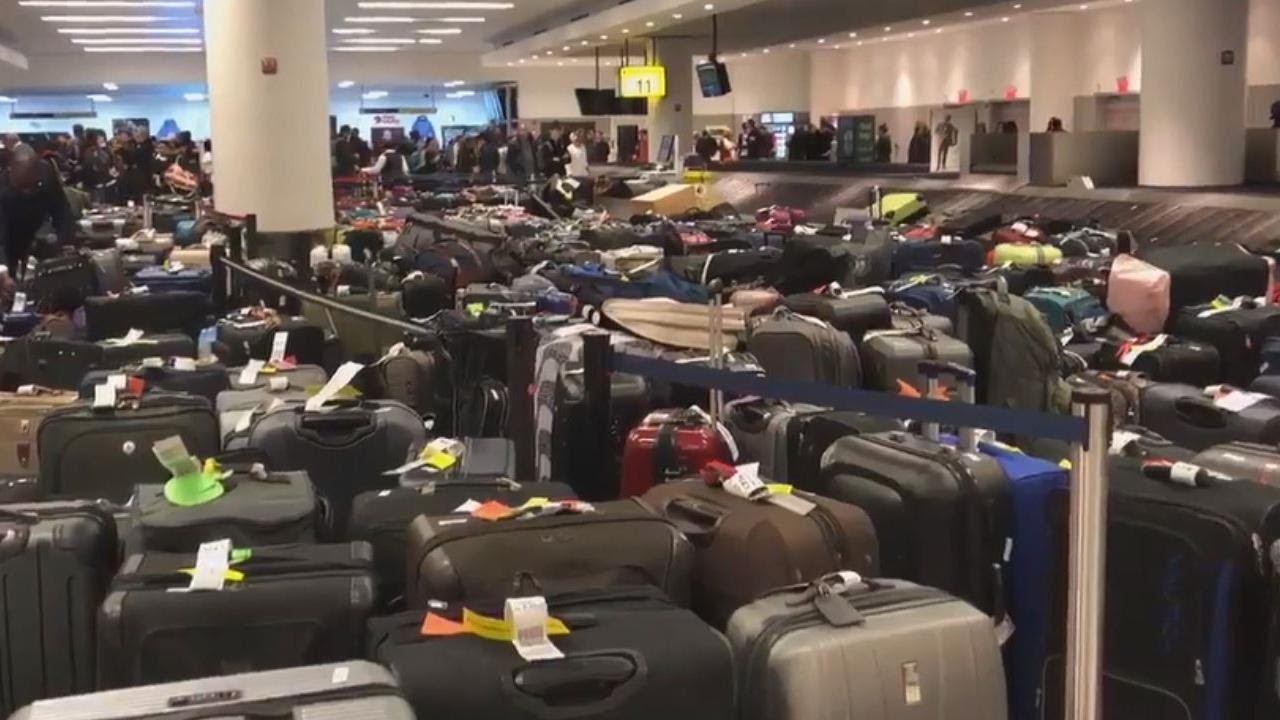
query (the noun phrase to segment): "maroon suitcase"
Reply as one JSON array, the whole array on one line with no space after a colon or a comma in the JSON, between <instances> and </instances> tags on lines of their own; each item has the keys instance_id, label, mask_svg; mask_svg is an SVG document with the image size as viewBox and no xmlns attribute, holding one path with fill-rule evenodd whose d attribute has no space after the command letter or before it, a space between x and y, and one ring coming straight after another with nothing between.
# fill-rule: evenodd
<instances>
[{"instance_id":1,"label":"maroon suitcase","mask_svg":"<svg viewBox=\"0 0 1280 720\"><path fill-rule=\"evenodd\" d=\"M733 461L728 445L710 417L696 410L658 410L650 414L628 435L624 449L620 491L623 498L642 495L654 486L672 480L694 475L709 462L716 461L729 463Z\"/></svg>"}]
</instances>

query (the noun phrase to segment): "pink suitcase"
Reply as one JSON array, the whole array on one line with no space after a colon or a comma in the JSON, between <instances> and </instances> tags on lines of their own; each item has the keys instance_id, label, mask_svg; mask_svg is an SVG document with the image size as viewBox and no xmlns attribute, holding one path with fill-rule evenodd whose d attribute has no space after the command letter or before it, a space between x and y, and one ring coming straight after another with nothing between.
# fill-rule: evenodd
<instances>
[{"instance_id":1,"label":"pink suitcase","mask_svg":"<svg viewBox=\"0 0 1280 720\"><path fill-rule=\"evenodd\" d=\"M1121 317L1132 330L1144 334L1156 334L1163 331L1170 311L1170 296L1171 278L1167 272L1130 255L1121 253L1115 260L1110 271L1107 298L1107 305L1111 312Z\"/></svg>"}]
</instances>

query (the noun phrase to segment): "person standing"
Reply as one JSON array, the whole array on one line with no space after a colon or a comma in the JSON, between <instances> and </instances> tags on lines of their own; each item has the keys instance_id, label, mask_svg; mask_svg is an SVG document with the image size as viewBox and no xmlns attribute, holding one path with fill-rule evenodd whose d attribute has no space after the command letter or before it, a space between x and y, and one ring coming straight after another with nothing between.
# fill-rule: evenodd
<instances>
[{"instance_id":1,"label":"person standing","mask_svg":"<svg viewBox=\"0 0 1280 720\"><path fill-rule=\"evenodd\" d=\"M567 150L568 155L567 172L570 177L579 178L585 178L590 176L588 149L585 144L582 131L577 131L572 134Z\"/></svg>"},{"instance_id":2,"label":"person standing","mask_svg":"<svg viewBox=\"0 0 1280 720\"><path fill-rule=\"evenodd\" d=\"M958 143L958 129L952 121L952 117L949 113L934 131L939 140L938 161L937 171L946 171L950 149Z\"/></svg>"},{"instance_id":3,"label":"person standing","mask_svg":"<svg viewBox=\"0 0 1280 720\"><path fill-rule=\"evenodd\" d=\"M878 126L878 133L877 140L875 144L875 162L882 164L892 163L893 145L888 125L883 123Z\"/></svg>"},{"instance_id":4,"label":"person standing","mask_svg":"<svg viewBox=\"0 0 1280 720\"><path fill-rule=\"evenodd\" d=\"M0 178L0 262L8 266L12 277L20 279L25 271L26 262L33 249L37 233L46 221L50 221L61 245L70 244L74 238L74 221L71 208L60 179L51 165L41 159L31 147L20 144L13 152L7 171Z\"/></svg>"},{"instance_id":5,"label":"person standing","mask_svg":"<svg viewBox=\"0 0 1280 720\"><path fill-rule=\"evenodd\" d=\"M930 134L926 122L917 122L908 148L908 162L912 164L928 164L930 159Z\"/></svg>"},{"instance_id":6,"label":"person standing","mask_svg":"<svg viewBox=\"0 0 1280 720\"><path fill-rule=\"evenodd\" d=\"M589 155L589 160L591 164L598 165L604 165L608 163L611 152L611 147L603 132L597 129L594 133L594 138L591 147L592 152Z\"/></svg>"},{"instance_id":7,"label":"person standing","mask_svg":"<svg viewBox=\"0 0 1280 720\"><path fill-rule=\"evenodd\" d=\"M545 178L565 174L565 168L569 160L562 143L562 130L558 127L552 127L539 145L538 158L539 171Z\"/></svg>"},{"instance_id":8,"label":"person standing","mask_svg":"<svg viewBox=\"0 0 1280 720\"><path fill-rule=\"evenodd\" d=\"M479 138L478 161L477 169L483 180L490 182L495 181L500 169L501 161L500 145L496 130L490 129L482 133Z\"/></svg>"}]
</instances>

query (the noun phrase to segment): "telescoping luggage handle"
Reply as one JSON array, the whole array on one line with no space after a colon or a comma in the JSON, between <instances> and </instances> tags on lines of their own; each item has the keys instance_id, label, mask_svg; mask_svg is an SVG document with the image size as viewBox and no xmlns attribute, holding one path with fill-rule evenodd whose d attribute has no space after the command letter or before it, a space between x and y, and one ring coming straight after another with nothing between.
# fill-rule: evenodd
<instances>
[{"instance_id":1,"label":"telescoping luggage handle","mask_svg":"<svg viewBox=\"0 0 1280 720\"><path fill-rule=\"evenodd\" d=\"M919 363L919 369L926 379L926 392L928 397L935 398L940 387L940 378L944 376L952 377L958 382L961 402L971 405L975 403L975 394L976 372L957 363L926 360ZM978 448L978 430L972 427L964 427L959 429L961 449L967 452L976 452ZM941 441L940 424L935 422L923 423L923 434L927 439L936 443Z\"/></svg>"}]
</instances>

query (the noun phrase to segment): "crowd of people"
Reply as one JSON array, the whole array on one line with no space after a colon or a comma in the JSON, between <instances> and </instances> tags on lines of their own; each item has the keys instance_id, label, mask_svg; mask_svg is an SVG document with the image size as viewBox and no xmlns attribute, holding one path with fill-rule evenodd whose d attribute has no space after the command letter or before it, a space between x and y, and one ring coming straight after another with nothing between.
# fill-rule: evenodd
<instances>
[{"instance_id":1,"label":"crowd of people","mask_svg":"<svg viewBox=\"0 0 1280 720\"><path fill-rule=\"evenodd\" d=\"M743 123L735 144L729 136L731 132L726 128L723 133L707 128L698 133L694 142L694 152L706 162L727 162L737 159L777 159L777 142L774 133L751 117ZM806 123L797 125L787 140L786 159L793 161L831 159L836 132L835 128L826 118L817 125Z\"/></svg>"},{"instance_id":2,"label":"crowd of people","mask_svg":"<svg viewBox=\"0 0 1280 720\"><path fill-rule=\"evenodd\" d=\"M521 177L544 176L588 177L592 166L608 164L613 149L602 131L577 130L567 133L558 126L545 126L537 136L530 127L516 124L509 127L491 126L478 132L459 135L443 147L437 137L424 137L414 129L403 142L381 142L375 147L362 137L358 128L345 125L340 128L332 143L334 177L378 176L385 182L393 182L410 176L445 172L494 177Z\"/></svg>"}]
</instances>

